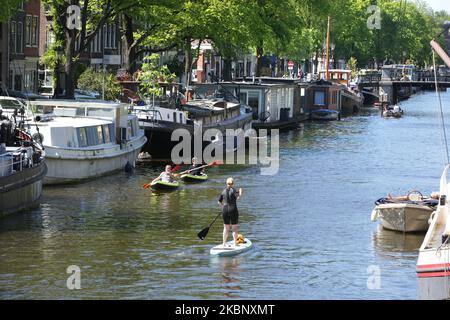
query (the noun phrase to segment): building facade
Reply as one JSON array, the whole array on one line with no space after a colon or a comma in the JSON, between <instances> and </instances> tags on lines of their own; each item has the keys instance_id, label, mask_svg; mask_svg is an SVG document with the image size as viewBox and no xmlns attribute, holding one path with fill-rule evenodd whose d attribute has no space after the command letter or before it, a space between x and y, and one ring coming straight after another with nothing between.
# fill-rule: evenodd
<instances>
[{"instance_id":1,"label":"building facade","mask_svg":"<svg viewBox=\"0 0 450 320\"><path fill-rule=\"evenodd\" d=\"M7 86L10 90L31 92L35 93L38 89L39 48L39 27L41 11L41 0L31 0L27 2L22 2L19 6L16 14L9 20L9 32L7 51L7 67L8 71L7 76Z\"/></svg>"}]
</instances>

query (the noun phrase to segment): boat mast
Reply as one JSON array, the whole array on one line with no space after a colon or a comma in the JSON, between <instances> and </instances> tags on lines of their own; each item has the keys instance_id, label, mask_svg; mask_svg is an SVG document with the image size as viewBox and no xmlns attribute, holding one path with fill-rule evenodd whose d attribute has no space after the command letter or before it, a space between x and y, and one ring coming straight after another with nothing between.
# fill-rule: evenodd
<instances>
[{"instance_id":1,"label":"boat mast","mask_svg":"<svg viewBox=\"0 0 450 320\"><path fill-rule=\"evenodd\" d=\"M325 80L329 80L329 65L330 61L329 57L330 51L330 30L331 18L332 17L328 16L327 29L326 48L326 73Z\"/></svg>"}]
</instances>

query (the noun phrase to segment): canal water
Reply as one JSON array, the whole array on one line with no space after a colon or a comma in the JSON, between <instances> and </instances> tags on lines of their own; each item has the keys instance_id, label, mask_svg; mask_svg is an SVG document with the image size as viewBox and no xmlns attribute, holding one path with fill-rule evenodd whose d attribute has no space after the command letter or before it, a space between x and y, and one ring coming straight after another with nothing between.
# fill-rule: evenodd
<instances>
[{"instance_id":1,"label":"canal water","mask_svg":"<svg viewBox=\"0 0 450 320\"><path fill-rule=\"evenodd\" d=\"M374 201L388 193L403 194L415 188L426 194L437 191L443 164L443 148L435 93L430 92L417 95L400 104L406 113L403 119L383 119L377 110L368 109L357 116L330 123L303 123L298 129L281 135L279 174L272 176L261 176L259 166L221 166L208 170L210 180L203 184L183 185L179 191L171 193L154 193L141 187L158 174L162 167L139 166L133 174L119 173L79 185L45 188L40 209L0 219L0 299L327 299L413 299L417 297L416 261L423 234L407 235L380 229L379 225L369 220ZM217 199L228 176L235 176L236 186L244 188L244 197L239 201L240 219L239 231L254 242L254 249L239 256L228 258L210 258L208 249L221 242L222 225L219 220L210 230L205 240L199 240L196 234L211 222L219 212ZM66 285L67 267L77 265L81 271L81 290L69 290ZM450 93L444 93L443 98L444 106L450 106Z\"/></svg>"}]
</instances>

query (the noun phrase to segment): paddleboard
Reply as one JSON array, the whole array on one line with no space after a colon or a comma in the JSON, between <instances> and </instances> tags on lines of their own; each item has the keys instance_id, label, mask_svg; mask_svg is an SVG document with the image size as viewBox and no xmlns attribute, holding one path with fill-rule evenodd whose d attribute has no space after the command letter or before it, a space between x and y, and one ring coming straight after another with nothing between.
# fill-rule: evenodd
<instances>
[{"instance_id":1,"label":"paddleboard","mask_svg":"<svg viewBox=\"0 0 450 320\"><path fill-rule=\"evenodd\" d=\"M181 179L186 182L202 182L207 180L208 178L209 177L205 174L201 175L183 174L182 176L181 174Z\"/></svg>"},{"instance_id":2,"label":"paddleboard","mask_svg":"<svg viewBox=\"0 0 450 320\"><path fill-rule=\"evenodd\" d=\"M152 183L151 186L153 189L160 190L174 190L178 188L179 186L179 182L177 181L171 183L169 182L155 181L157 182Z\"/></svg>"},{"instance_id":3,"label":"paddleboard","mask_svg":"<svg viewBox=\"0 0 450 320\"><path fill-rule=\"evenodd\" d=\"M249 239L245 238L243 244L240 244L236 246L234 245L234 241L232 240L226 243L225 247L221 244L214 247L210 249L210 254L216 256L231 256L236 255L249 250L252 248L252 243Z\"/></svg>"}]
</instances>

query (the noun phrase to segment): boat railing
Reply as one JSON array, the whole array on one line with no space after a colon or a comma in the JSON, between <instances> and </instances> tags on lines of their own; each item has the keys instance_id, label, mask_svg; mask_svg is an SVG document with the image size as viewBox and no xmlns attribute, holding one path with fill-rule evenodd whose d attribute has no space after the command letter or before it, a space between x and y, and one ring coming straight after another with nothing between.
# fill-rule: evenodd
<instances>
[{"instance_id":1,"label":"boat railing","mask_svg":"<svg viewBox=\"0 0 450 320\"><path fill-rule=\"evenodd\" d=\"M17 172L23 171L25 169L33 166L33 157L28 157L28 153L25 148L24 150L15 152L7 152L0 155L0 177L4 177L9 176Z\"/></svg>"},{"instance_id":2,"label":"boat railing","mask_svg":"<svg viewBox=\"0 0 450 320\"><path fill-rule=\"evenodd\" d=\"M152 122L157 123L160 119L161 121L163 120L162 115L160 111L154 107L152 107L148 109L133 109L131 113L138 117L138 122L140 119L139 117L143 115L141 114L149 114L150 119L146 119L149 120ZM158 117L159 115L159 119L158 121Z\"/></svg>"}]
</instances>

